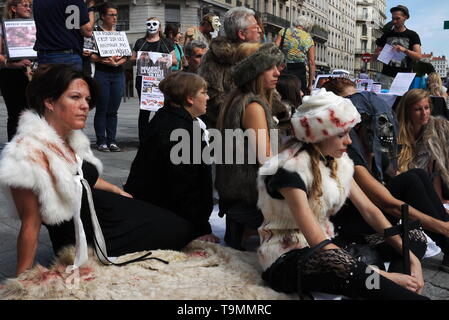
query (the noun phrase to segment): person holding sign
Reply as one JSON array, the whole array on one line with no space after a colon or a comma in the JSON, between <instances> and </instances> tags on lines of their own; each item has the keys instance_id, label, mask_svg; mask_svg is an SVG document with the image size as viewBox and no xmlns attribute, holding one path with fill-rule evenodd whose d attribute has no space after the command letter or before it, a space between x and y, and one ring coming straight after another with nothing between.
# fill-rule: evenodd
<instances>
[{"instance_id":1,"label":"person holding sign","mask_svg":"<svg viewBox=\"0 0 449 320\"><path fill-rule=\"evenodd\" d=\"M94 126L96 134L96 143L98 151L109 152L117 152L121 151L120 147L117 145L116 138L117 123L118 119L117 114L123 94L125 81L124 72L122 65L127 61L127 57L118 56L114 56L102 58L97 53L92 53L91 57L91 61L95 62L95 73L94 77L100 88L100 93L94 119ZM99 7L99 14L102 21L102 27L96 26L95 31L115 31L115 27L117 22L118 8L114 3L106 2Z\"/></svg>"},{"instance_id":2,"label":"person holding sign","mask_svg":"<svg viewBox=\"0 0 449 320\"><path fill-rule=\"evenodd\" d=\"M158 18L154 17L149 17L146 22L147 31L145 37L138 39L134 46L131 58L131 62L135 63L137 59L137 55L139 51L156 52L170 54L172 58L171 65L177 65L177 60L173 45L170 40L163 38L161 24ZM149 123L151 111L140 109L138 122L139 138L140 144L142 144L147 127ZM139 96L139 100L141 100L142 79L142 75L136 75L135 87Z\"/></svg>"},{"instance_id":3,"label":"person holding sign","mask_svg":"<svg viewBox=\"0 0 449 320\"><path fill-rule=\"evenodd\" d=\"M5 102L8 114L7 129L8 141L10 141L16 132L20 113L26 108L27 104L25 96L25 90L29 82L26 72L28 67L33 63L28 59L24 59L17 61L8 61L6 54L3 31L2 29L0 44L0 63L3 67L0 71L0 90ZM32 6L32 0L8 0L6 4L5 19L27 19L31 18Z\"/></svg>"},{"instance_id":4,"label":"person holding sign","mask_svg":"<svg viewBox=\"0 0 449 320\"><path fill-rule=\"evenodd\" d=\"M394 50L398 52L402 52L405 56L400 61L392 59L389 63L384 65L380 78L380 82L382 83L382 87L389 88L394 78L398 72L412 72L412 61L419 61L421 58L421 43L419 35L414 31L406 28L405 21L410 18L409 12L408 8L402 5L399 5L390 9L392 16L392 23L394 28L384 33L381 38L376 41L377 47L375 52L375 56L379 56L386 44L393 46Z\"/></svg>"}]
</instances>

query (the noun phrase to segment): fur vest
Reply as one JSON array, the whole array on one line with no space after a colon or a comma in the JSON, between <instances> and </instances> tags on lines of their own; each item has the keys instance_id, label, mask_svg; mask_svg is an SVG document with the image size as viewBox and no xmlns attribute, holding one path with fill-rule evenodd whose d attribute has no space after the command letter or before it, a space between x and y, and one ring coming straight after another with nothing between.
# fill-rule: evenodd
<instances>
[{"instance_id":1,"label":"fur vest","mask_svg":"<svg viewBox=\"0 0 449 320\"><path fill-rule=\"evenodd\" d=\"M434 161L434 171L440 174L442 180L445 185L449 187L449 121L443 118L431 116L429 122L425 127L421 138L426 148L430 153L431 157L431 161ZM412 160L409 166L409 169L419 167Z\"/></svg>"},{"instance_id":2,"label":"fur vest","mask_svg":"<svg viewBox=\"0 0 449 320\"><path fill-rule=\"evenodd\" d=\"M208 50L203 59L198 71L198 74L204 78L208 84L208 91L209 99L207 103L207 109L206 113L202 118L210 128L216 128L217 118L218 118L225 95L234 89L235 87L231 69L234 64L234 57L236 49L239 44L230 42L227 38L222 37L218 37L213 39Z\"/></svg>"},{"instance_id":3,"label":"fur vest","mask_svg":"<svg viewBox=\"0 0 449 320\"><path fill-rule=\"evenodd\" d=\"M307 190L311 189L313 180L310 157L306 151L300 151L298 155L293 157L298 147L285 150L277 156L272 158L259 170L258 185L259 194L258 205L264 215L264 221L259 230L261 244L258 250L259 259L264 271L279 257L290 250L303 248L309 245L307 241L295 220L286 200L272 198L266 190L265 177L276 173L277 169L282 168L288 171L298 173L305 184ZM330 239L334 237L334 228L328 217L337 213L344 203L349 193L354 170L352 161L346 153L338 160L337 176L340 184L330 176L330 169L320 161L320 168L323 194L319 201L309 198L309 206L314 213L325 235Z\"/></svg>"},{"instance_id":4,"label":"fur vest","mask_svg":"<svg viewBox=\"0 0 449 320\"><path fill-rule=\"evenodd\" d=\"M248 144L246 138L244 145L238 144L239 139L235 139L232 148L226 149L226 135L224 130L222 130L223 144L224 148L222 153L223 163L216 166L216 182L215 186L220 196L221 203L244 203L251 207L256 207L257 199L257 189L256 182L259 165L256 163L250 164L247 162L249 150L253 150ZM225 116L224 125L224 129L240 129L244 130L242 126L243 116L246 106L252 102L257 102L263 107L268 125L269 130L275 128L275 124L268 106L260 97L251 93L247 93L237 97ZM232 158L235 161L237 155L241 155L240 150L244 150L244 164L237 164L234 162L231 164L225 164L225 159L229 156L228 152L232 152ZM223 210L228 208L219 208Z\"/></svg>"},{"instance_id":5,"label":"fur vest","mask_svg":"<svg viewBox=\"0 0 449 320\"><path fill-rule=\"evenodd\" d=\"M78 166L67 150L62 139L43 117L32 111L25 111L20 119L17 133L11 142L6 145L2 153L0 163L0 184L2 189L2 194L6 199L8 210L13 216L16 211L15 206L11 196L10 187L16 187L33 190L39 201L41 217L44 224L53 225L71 220L80 200L75 197L77 193L77 185L73 177L77 174ZM81 130L71 132L67 142L79 157L95 165L101 174L102 164L93 154L90 148L90 142Z\"/></svg>"}]
</instances>

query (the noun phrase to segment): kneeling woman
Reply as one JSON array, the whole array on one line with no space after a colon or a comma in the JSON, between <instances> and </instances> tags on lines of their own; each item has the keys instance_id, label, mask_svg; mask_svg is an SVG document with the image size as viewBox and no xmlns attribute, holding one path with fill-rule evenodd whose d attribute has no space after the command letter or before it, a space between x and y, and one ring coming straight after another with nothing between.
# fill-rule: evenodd
<instances>
[{"instance_id":1,"label":"kneeling woman","mask_svg":"<svg viewBox=\"0 0 449 320\"><path fill-rule=\"evenodd\" d=\"M13 207L15 206L21 221L21 228L17 243L17 275L33 266L41 224L47 226L55 253L67 245L76 244L76 254L74 266L79 268L87 259L87 244L98 243L97 253L102 261L106 263L105 255L116 256L137 251L159 249L180 249L192 239L192 229L189 223L170 212L134 199L121 189L99 178L102 167L101 161L93 155L88 138L81 131L85 125L89 110L96 104L97 90L94 81L66 65L54 64L41 67L36 71L27 90L27 98L32 109L22 115L16 136L3 150L0 165L0 182Z\"/></svg>"},{"instance_id":2,"label":"kneeling woman","mask_svg":"<svg viewBox=\"0 0 449 320\"><path fill-rule=\"evenodd\" d=\"M350 129L360 121L360 115L349 100L322 89L318 94L304 98L304 102L297 110L291 120L296 138L304 143L297 141L278 155L268 160L260 170L258 179L259 193L258 204L264 214L264 222L259 229L261 245L257 252L264 271L262 276L276 291L295 292L301 283L300 289L304 292L319 291L336 294L342 294L352 298L379 299L427 299L419 294L423 285L422 273L419 260L410 252L412 276L380 271L378 287L370 290L366 285L374 271L328 240L334 238L334 229L328 218L339 210L348 196L367 221L380 233L391 225L360 189L353 179L353 164L346 154L346 148L352 142L348 134ZM392 246L400 253L402 245L400 237L396 236L389 239Z\"/></svg>"}]
</instances>

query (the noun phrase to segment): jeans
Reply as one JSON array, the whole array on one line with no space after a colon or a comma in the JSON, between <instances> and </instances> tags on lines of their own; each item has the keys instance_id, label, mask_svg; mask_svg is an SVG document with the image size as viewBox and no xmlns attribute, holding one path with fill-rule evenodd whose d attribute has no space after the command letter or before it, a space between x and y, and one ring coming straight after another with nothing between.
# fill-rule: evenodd
<instances>
[{"instance_id":1,"label":"jeans","mask_svg":"<svg viewBox=\"0 0 449 320\"><path fill-rule=\"evenodd\" d=\"M53 63L54 64L58 63L63 64L67 64L71 65L76 69L82 71L83 67L82 60L81 56L79 54L67 53L39 53L39 51L37 55L38 59L38 63L41 64L49 64Z\"/></svg>"},{"instance_id":2,"label":"jeans","mask_svg":"<svg viewBox=\"0 0 449 320\"><path fill-rule=\"evenodd\" d=\"M97 82L99 89L99 96L94 119L94 124L97 140L97 145L116 143L117 116L117 112L120 105L124 90L124 82L125 78L123 72L105 72L96 70L94 78Z\"/></svg>"}]
</instances>

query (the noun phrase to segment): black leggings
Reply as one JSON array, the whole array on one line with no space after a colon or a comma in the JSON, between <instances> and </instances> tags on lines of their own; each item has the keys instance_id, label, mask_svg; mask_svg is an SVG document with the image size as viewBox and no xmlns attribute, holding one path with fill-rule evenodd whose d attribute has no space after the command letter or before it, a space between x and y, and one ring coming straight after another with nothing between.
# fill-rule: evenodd
<instances>
[{"instance_id":1,"label":"black leggings","mask_svg":"<svg viewBox=\"0 0 449 320\"><path fill-rule=\"evenodd\" d=\"M394 300L428 300L426 296L419 295L401 286L377 273L370 267L364 263L357 261L348 253L342 249L332 249L330 250L317 250L310 257L301 267L301 286L303 292L318 291L333 294L343 295L353 299ZM276 276L273 281L269 283L274 290L289 293L296 292L296 285L298 282L298 261L301 256L301 251L306 249L291 250L286 256L280 258L261 275L266 280L266 274L272 272L274 267Z\"/></svg>"},{"instance_id":2,"label":"black leggings","mask_svg":"<svg viewBox=\"0 0 449 320\"><path fill-rule=\"evenodd\" d=\"M8 141L11 141L16 132L20 114L27 107L27 103L25 95L25 91L29 81L22 69L7 69L9 68L0 70L0 90L5 102L8 116L7 123L7 129Z\"/></svg>"},{"instance_id":3,"label":"black leggings","mask_svg":"<svg viewBox=\"0 0 449 320\"><path fill-rule=\"evenodd\" d=\"M449 221L449 216L445 210L443 205L435 190L429 175L424 169L412 169L391 179L386 186L394 197L403 201L418 210L434 218L445 222ZM432 238L445 254L449 254L449 239L441 234L425 230L429 237ZM394 223L398 221L398 218L389 216L388 219Z\"/></svg>"}]
</instances>

